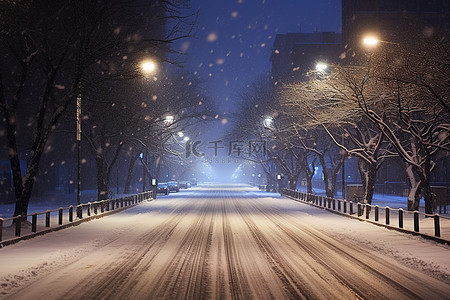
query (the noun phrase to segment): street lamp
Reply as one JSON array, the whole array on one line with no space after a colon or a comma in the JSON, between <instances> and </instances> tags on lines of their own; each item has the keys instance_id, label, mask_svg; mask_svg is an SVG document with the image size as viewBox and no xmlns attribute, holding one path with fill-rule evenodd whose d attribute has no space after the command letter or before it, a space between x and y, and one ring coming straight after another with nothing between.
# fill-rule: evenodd
<instances>
[{"instance_id":1,"label":"street lamp","mask_svg":"<svg viewBox=\"0 0 450 300\"><path fill-rule=\"evenodd\" d=\"M367 46L376 46L378 44L379 40L374 37L365 37L363 40L363 44Z\"/></svg>"},{"instance_id":2,"label":"street lamp","mask_svg":"<svg viewBox=\"0 0 450 300\"><path fill-rule=\"evenodd\" d=\"M318 62L316 65L316 71L320 72L321 73L325 72L328 68L328 64L327 64L323 62Z\"/></svg>"},{"instance_id":3,"label":"street lamp","mask_svg":"<svg viewBox=\"0 0 450 300\"><path fill-rule=\"evenodd\" d=\"M393 42L388 41L380 40L377 38L373 36L368 36L363 39L363 44L366 46L371 47L375 47L378 43L391 44L395 45L399 45L399 43Z\"/></svg>"},{"instance_id":4,"label":"street lamp","mask_svg":"<svg viewBox=\"0 0 450 300\"><path fill-rule=\"evenodd\" d=\"M264 127L269 128L273 127L273 118L269 116L265 118L264 121Z\"/></svg>"},{"instance_id":5,"label":"street lamp","mask_svg":"<svg viewBox=\"0 0 450 300\"><path fill-rule=\"evenodd\" d=\"M141 64L141 69L142 73L148 75L153 74L156 70L156 64L153 60L147 59L149 60L144 60Z\"/></svg>"},{"instance_id":6,"label":"street lamp","mask_svg":"<svg viewBox=\"0 0 450 300\"><path fill-rule=\"evenodd\" d=\"M81 203L81 149L82 131L81 127L82 117L82 107L81 86L81 82L78 87L78 94L76 98L76 129L77 151L77 217L81 217L80 205Z\"/></svg>"},{"instance_id":7,"label":"street lamp","mask_svg":"<svg viewBox=\"0 0 450 300\"><path fill-rule=\"evenodd\" d=\"M166 125L169 125L173 123L174 119L175 118L171 115L168 115L166 116L164 121Z\"/></svg>"}]
</instances>

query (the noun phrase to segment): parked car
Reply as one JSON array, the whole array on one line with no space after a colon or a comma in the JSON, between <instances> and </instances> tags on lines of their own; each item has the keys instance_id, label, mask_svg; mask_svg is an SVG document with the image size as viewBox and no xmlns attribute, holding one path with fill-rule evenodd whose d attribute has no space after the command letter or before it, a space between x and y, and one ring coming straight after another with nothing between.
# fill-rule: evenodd
<instances>
[{"instance_id":1,"label":"parked car","mask_svg":"<svg viewBox=\"0 0 450 300\"><path fill-rule=\"evenodd\" d=\"M170 193L170 190L168 184L169 183L158 183L157 189L157 193L161 193L167 195L171 194Z\"/></svg>"},{"instance_id":2,"label":"parked car","mask_svg":"<svg viewBox=\"0 0 450 300\"><path fill-rule=\"evenodd\" d=\"M169 191L174 192L179 192L180 187L179 186L178 182L174 181L170 181L172 182L168 182L168 185Z\"/></svg>"},{"instance_id":3,"label":"parked car","mask_svg":"<svg viewBox=\"0 0 450 300\"><path fill-rule=\"evenodd\" d=\"M182 189L188 189L190 187L190 183L186 181L183 181L179 182L179 188Z\"/></svg>"}]
</instances>

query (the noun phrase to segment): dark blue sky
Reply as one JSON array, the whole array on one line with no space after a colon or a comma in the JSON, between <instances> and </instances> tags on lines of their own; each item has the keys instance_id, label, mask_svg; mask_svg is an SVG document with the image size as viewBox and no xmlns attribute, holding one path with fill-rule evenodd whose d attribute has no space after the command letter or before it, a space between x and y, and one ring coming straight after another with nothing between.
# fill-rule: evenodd
<instances>
[{"instance_id":1,"label":"dark blue sky","mask_svg":"<svg viewBox=\"0 0 450 300\"><path fill-rule=\"evenodd\" d=\"M200 11L195 38L184 41L178 44L179 49L187 53L186 62L186 67L196 72L205 83L208 93L224 110L232 110L235 105L239 92L257 77L270 71L271 66L269 58L275 35L290 32L341 31L341 0L196 0L192 0L192 9Z\"/></svg>"}]
</instances>

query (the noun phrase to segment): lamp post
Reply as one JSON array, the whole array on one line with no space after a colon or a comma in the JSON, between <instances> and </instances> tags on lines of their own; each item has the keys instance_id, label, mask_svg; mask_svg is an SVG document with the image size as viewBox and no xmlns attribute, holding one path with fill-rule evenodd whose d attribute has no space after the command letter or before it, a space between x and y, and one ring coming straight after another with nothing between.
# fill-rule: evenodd
<instances>
[{"instance_id":1,"label":"lamp post","mask_svg":"<svg viewBox=\"0 0 450 300\"><path fill-rule=\"evenodd\" d=\"M342 200L345 200L346 188L345 168L345 153L343 149L342 151L342 155L344 156L342 162Z\"/></svg>"},{"instance_id":2,"label":"lamp post","mask_svg":"<svg viewBox=\"0 0 450 300\"><path fill-rule=\"evenodd\" d=\"M81 137L82 139L81 130L81 106L82 102L81 93L81 84L79 84L78 89L78 94L76 100L76 118L77 122L76 126L77 154L77 216L80 218L81 214L78 208L81 203Z\"/></svg>"},{"instance_id":3,"label":"lamp post","mask_svg":"<svg viewBox=\"0 0 450 300\"><path fill-rule=\"evenodd\" d=\"M370 47L374 47L378 45L378 43L391 44L395 45L399 45L399 43L387 41L381 40L377 38L374 36L365 36L367 37L363 38L362 42L365 46Z\"/></svg>"},{"instance_id":4,"label":"lamp post","mask_svg":"<svg viewBox=\"0 0 450 300\"><path fill-rule=\"evenodd\" d=\"M143 176L142 179L143 183L142 192L145 192L146 188L146 164L144 160L144 156L145 158L148 156L143 154L145 153L141 152L139 156L139 157L141 160L143 172Z\"/></svg>"},{"instance_id":5,"label":"lamp post","mask_svg":"<svg viewBox=\"0 0 450 300\"><path fill-rule=\"evenodd\" d=\"M155 73L157 69L157 65L155 61L151 59L146 59L141 62L140 67L141 73L145 75L151 75ZM141 161L143 168L143 183L142 192L145 192L146 188L146 173L148 168L147 165L148 160L147 157L148 152L146 150L144 155L144 152L140 153L139 157Z\"/></svg>"}]
</instances>

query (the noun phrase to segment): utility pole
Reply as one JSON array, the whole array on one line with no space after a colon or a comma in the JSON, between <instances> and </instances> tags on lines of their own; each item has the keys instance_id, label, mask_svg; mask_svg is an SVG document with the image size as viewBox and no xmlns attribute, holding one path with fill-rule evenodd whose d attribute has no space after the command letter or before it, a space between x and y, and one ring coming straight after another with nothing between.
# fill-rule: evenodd
<instances>
[{"instance_id":1,"label":"utility pole","mask_svg":"<svg viewBox=\"0 0 450 300\"><path fill-rule=\"evenodd\" d=\"M82 136L81 129L81 100L82 102L81 93L81 85L79 85L78 93L76 101L76 112L77 128L76 132L77 146L77 215L81 217L78 207L81 203L81 140Z\"/></svg>"},{"instance_id":2,"label":"utility pole","mask_svg":"<svg viewBox=\"0 0 450 300\"><path fill-rule=\"evenodd\" d=\"M345 164L346 154L345 150L342 150L342 157L343 155L342 162L342 200L345 200L345 194L346 189L345 180ZM344 147L345 138L344 133L342 136L342 144Z\"/></svg>"}]
</instances>

